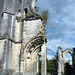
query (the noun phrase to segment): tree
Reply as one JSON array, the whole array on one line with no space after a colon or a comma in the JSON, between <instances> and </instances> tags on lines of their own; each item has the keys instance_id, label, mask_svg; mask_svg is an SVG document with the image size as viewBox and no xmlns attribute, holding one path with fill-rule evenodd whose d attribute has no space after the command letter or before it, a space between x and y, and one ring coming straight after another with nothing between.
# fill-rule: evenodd
<instances>
[{"instance_id":1,"label":"tree","mask_svg":"<svg viewBox=\"0 0 75 75\"><path fill-rule=\"evenodd\" d=\"M47 58L47 72L56 72L56 60L55 59L51 60L48 60Z\"/></svg>"},{"instance_id":2,"label":"tree","mask_svg":"<svg viewBox=\"0 0 75 75\"><path fill-rule=\"evenodd\" d=\"M47 23L49 12L48 14L48 10L40 12L42 13L42 17L43 17L45 23Z\"/></svg>"},{"instance_id":3,"label":"tree","mask_svg":"<svg viewBox=\"0 0 75 75\"><path fill-rule=\"evenodd\" d=\"M65 75L69 75L73 74L73 69L69 63L67 61L65 64Z\"/></svg>"},{"instance_id":4,"label":"tree","mask_svg":"<svg viewBox=\"0 0 75 75\"><path fill-rule=\"evenodd\" d=\"M39 75L41 75L41 60L39 60Z\"/></svg>"}]
</instances>

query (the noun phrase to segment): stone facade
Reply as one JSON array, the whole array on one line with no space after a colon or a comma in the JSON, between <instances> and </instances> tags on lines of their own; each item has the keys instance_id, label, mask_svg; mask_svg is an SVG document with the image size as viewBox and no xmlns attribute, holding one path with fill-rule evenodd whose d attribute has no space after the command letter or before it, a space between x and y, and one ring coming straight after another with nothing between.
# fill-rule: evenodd
<instances>
[{"instance_id":1,"label":"stone facade","mask_svg":"<svg viewBox=\"0 0 75 75\"><path fill-rule=\"evenodd\" d=\"M0 75L35 75L39 72L38 67L39 63L38 63L39 58L38 54L41 50L42 52L41 59L42 65L42 69L41 67L42 73L40 74L45 75L46 75L46 40L45 25L43 19L40 15L36 13L37 11L36 12L37 8L35 11L35 4L36 0L0 0L0 11L1 9L0 16Z\"/></svg>"},{"instance_id":2,"label":"stone facade","mask_svg":"<svg viewBox=\"0 0 75 75\"><path fill-rule=\"evenodd\" d=\"M73 69L74 74L73 72L74 75L75 73L75 65L74 67L75 63L75 48L72 49L74 50L68 49L67 49L63 51L62 52L62 48L60 47L58 47L58 48L57 52L58 50L57 54L57 58L58 68L57 69L58 75L62 75L65 71L66 56L68 52L69 53L70 53L72 57Z\"/></svg>"}]
</instances>

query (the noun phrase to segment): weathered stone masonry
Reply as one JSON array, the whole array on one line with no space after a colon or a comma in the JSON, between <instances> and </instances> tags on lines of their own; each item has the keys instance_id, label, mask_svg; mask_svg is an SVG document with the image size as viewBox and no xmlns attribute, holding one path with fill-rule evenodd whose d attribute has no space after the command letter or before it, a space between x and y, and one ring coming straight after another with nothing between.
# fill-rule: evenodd
<instances>
[{"instance_id":1,"label":"weathered stone masonry","mask_svg":"<svg viewBox=\"0 0 75 75\"><path fill-rule=\"evenodd\" d=\"M74 50L68 49L67 49L63 51L62 52L62 48L60 47L58 47L58 48L57 52L58 50L57 54L57 58L58 68L57 69L58 75L63 75L61 74L65 73L65 69L66 57L67 53L70 53L72 57L73 70L73 74L75 74L75 48L72 49Z\"/></svg>"},{"instance_id":2,"label":"weathered stone masonry","mask_svg":"<svg viewBox=\"0 0 75 75\"><path fill-rule=\"evenodd\" d=\"M36 13L37 7L35 11L35 4L36 0L0 0L0 75L29 75L27 74L31 75L35 75L39 72L38 69L38 54L41 50L42 52L41 58L42 64L42 69L41 67L42 73L40 74L45 75L46 75L46 39L45 26L44 22L42 18L39 14ZM29 13L33 13L31 15L27 14Z\"/></svg>"}]
</instances>

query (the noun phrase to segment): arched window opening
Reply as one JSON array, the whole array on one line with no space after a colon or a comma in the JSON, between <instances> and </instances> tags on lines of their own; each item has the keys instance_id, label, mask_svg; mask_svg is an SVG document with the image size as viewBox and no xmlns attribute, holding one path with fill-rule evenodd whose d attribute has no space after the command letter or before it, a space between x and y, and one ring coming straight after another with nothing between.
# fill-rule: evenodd
<instances>
[{"instance_id":1,"label":"arched window opening","mask_svg":"<svg viewBox=\"0 0 75 75\"><path fill-rule=\"evenodd\" d=\"M22 11L19 9L18 13L20 13Z\"/></svg>"},{"instance_id":2,"label":"arched window opening","mask_svg":"<svg viewBox=\"0 0 75 75\"><path fill-rule=\"evenodd\" d=\"M66 56L66 62L68 62L71 66L72 64L72 57L70 53L69 52Z\"/></svg>"},{"instance_id":3,"label":"arched window opening","mask_svg":"<svg viewBox=\"0 0 75 75\"><path fill-rule=\"evenodd\" d=\"M71 75L73 72L72 59L72 57L70 53L68 53L66 57L65 70L65 75Z\"/></svg>"},{"instance_id":4,"label":"arched window opening","mask_svg":"<svg viewBox=\"0 0 75 75\"><path fill-rule=\"evenodd\" d=\"M40 75L41 73L41 51L38 53L39 57L39 67L38 74Z\"/></svg>"},{"instance_id":5,"label":"arched window opening","mask_svg":"<svg viewBox=\"0 0 75 75\"><path fill-rule=\"evenodd\" d=\"M41 56L41 51L39 53Z\"/></svg>"}]
</instances>

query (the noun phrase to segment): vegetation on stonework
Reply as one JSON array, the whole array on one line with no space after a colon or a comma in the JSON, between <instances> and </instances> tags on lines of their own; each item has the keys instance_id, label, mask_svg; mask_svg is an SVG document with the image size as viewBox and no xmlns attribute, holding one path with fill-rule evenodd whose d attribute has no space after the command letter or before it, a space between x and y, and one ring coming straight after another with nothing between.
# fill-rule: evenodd
<instances>
[{"instance_id":1,"label":"vegetation on stonework","mask_svg":"<svg viewBox=\"0 0 75 75\"><path fill-rule=\"evenodd\" d=\"M33 15L33 13L31 12L27 12L29 13L24 16L27 17Z\"/></svg>"},{"instance_id":2,"label":"vegetation on stonework","mask_svg":"<svg viewBox=\"0 0 75 75\"><path fill-rule=\"evenodd\" d=\"M38 73L35 75L40 75Z\"/></svg>"},{"instance_id":3,"label":"vegetation on stonework","mask_svg":"<svg viewBox=\"0 0 75 75\"><path fill-rule=\"evenodd\" d=\"M42 11L41 14L43 18L45 23L47 23L49 12L48 14L48 10L44 11ZM34 14L32 12L28 12L25 16L25 17L32 16Z\"/></svg>"},{"instance_id":4,"label":"vegetation on stonework","mask_svg":"<svg viewBox=\"0 0 75 75\"><path fill-rule=\"evenodd\" d=\"M22 19L22 17L16 16L17 22L20 22Z\"/></svg>"},{"instance_id":5,"label":"vegetation on stonework","mask_svg":"<svg viewBox=\"0 0 75 75\"><path fill-rule=\"evenodd\" d=\"M47 23L49 13L47 9L46 11L42 11L41 13L45 23Z\"/></svg>"},{"instance_id":6,"label":"vegetation on stonework","mask_svg":"<svg viewBox=\"0 0 75 75\"><path fill-rule=\"evenodd\" d=\"M61 74L64 75L65 75L65 73Z\"/></svg>"}]
</instances>

